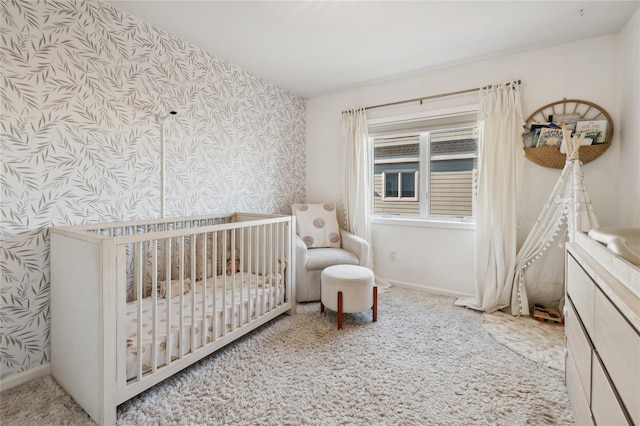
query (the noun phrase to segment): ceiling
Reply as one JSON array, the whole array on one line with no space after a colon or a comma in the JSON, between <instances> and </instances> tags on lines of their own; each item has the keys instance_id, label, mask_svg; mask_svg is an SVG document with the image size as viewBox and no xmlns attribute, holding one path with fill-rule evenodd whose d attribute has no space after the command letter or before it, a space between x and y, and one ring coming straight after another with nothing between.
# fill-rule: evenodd
<instances>
[{"instance_id":1,"label":"ceiling","mask_svg":"<svg viewBox=\"0 0 640 426\"><path fill-rule=\"evenodd\" d=\"M157 27L300 96L310 98L383 80L496 56L539 48L619 32L640 4L640 0L628 1L337 1L233 1L149 0L107 0L106 2Z\"/></svg>"}]
</instances>

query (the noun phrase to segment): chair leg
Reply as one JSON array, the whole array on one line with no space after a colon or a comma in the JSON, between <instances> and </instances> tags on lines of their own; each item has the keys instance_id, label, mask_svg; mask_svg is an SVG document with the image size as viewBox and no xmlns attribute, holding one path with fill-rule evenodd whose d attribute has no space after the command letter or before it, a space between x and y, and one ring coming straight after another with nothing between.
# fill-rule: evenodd
<instances>
[{"instance_id":1,"label":"chair leg","mask_svg":"<svg viewBox=\"0 0 640 426\"><path fill-rule=\"evenodd\" d=\"M339 291L337 296L338 300L337 301L338 305L337 318L337 326L338 330L342 330L343 314L343 295L342 291Z\"/></svg>"},{"instance_id":2,"label":"chair leg","mask_svg":"<svg viewBox=\"0 0 640 426\"><path fill-rule=\"evenodd\" d=\"M373 308L372 306L373 311L372 315L373 319L373 323L377 321L377 299L378 297L377 286L374 286L373 289Z\"/></svg>"}]
</instances>

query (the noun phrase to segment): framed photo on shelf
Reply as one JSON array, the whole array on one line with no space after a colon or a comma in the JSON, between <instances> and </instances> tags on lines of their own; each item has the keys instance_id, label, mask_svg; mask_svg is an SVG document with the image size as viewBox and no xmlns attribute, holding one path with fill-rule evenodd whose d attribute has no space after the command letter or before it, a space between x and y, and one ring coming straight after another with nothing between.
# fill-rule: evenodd
<instances>
[{"instance_id":1,"label":"framed photo on shelf","mask_svg":"<svg viewBox=\"0 0 640 426\"><path fill-rule=\"evenodd\" d=\"M592 133L592 137L594 132L597 133L597 137L594 141L594 143L599 144L607 143L609 141L606 140L608 123L607 120L578 120L576 123L575 134L584 133ZM589 137L586 134L585 137Z\"/></svg>"}]
</instances>

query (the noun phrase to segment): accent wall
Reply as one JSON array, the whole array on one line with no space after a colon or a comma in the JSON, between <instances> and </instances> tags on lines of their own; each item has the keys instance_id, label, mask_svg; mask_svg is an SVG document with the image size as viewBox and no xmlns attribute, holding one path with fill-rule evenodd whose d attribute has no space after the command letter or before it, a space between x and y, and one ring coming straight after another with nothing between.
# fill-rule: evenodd
<instances>
[{"instance_id":1,"label":"accent wall","mask_svg":"<svg viewBox=\"0 0 640 426\"><path fill-rule=\"evenodd\" d=\"M130 220L160 217L160 117L173 110L179 113L166 119L166 217L242 211L246 212L290 214L290 205L305 200L305 100L279 87L99 1L43 1L9 0L1 2L0 33L1 96L0 172L1 194L0 266L2 270L0 298L0 360L2 379L49 363L49 227L118 220Z\"/></svg>"}]
</instances>

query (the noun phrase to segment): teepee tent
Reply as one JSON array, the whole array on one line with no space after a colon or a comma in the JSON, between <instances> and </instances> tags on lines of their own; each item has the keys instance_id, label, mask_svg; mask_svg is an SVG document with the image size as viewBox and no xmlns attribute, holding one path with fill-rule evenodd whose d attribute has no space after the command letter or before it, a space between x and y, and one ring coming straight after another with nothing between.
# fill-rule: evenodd
<instances>
[{"instance_id":1,"label":"teepee tent","mask_svg":"<svg viewBox=\"0 0 640 426\"><path fill-rule=\"evenodd\" d=\"M566 162L559 179L528 236L517 254L511 301L511 315L529 315L529 304L538 303L547 306L557 306L564 298L564 244L567 238L573 242L576 231L586 232L598 225L585 184L578 153L584 134L572 138L569 131L563 129L563 135L567 150Z\"/></svg>"}]
</instances>

